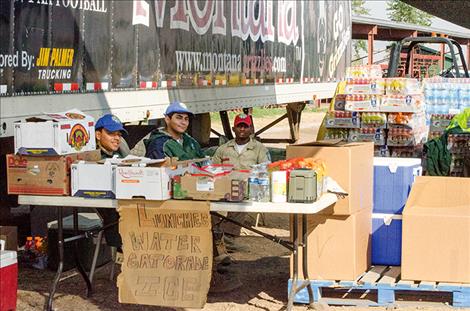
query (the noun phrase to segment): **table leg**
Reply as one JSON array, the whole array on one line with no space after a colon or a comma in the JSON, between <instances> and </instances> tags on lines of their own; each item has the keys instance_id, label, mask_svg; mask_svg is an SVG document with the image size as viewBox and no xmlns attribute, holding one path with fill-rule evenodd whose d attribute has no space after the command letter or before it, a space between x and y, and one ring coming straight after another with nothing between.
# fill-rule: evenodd
<instances>
[{"instance_id":1,"label":"table leg","mask_svg":"<svg viewBox=\"0 0 470 311\"><path fill-rule=\"evenodd\" d=\"M73 241L74 245L74 257L77 269L82 276L87 286L87 297L90 297L92 293L92 286L89 278L79 259L79 239L77 239ZM78 211L76 207L74 207L73 210L73 224L74 236L78 236Z\"/></svg>"},{"instance_id":2,"label":"table leg","mask_svg":"<svg viewBox=\"0 0 470 311\"><path fill-rule=\"evenodd\" d=\"M308 247L307 238L307 216L303 214L301 215L302 221L302 266L303 272L304 282L308 282L307 285L307 289L309 297L309 303L311 307L313 307L314 301L314 299L312 287L309 279L308 272L308 252L307 245Z\"/></svg>"},{"instance_id":3,"label":"table leg","mask_svg":"<svg viewBox=\"0 0 470 311\"><path fill-rule=\"evenodd\" d=\"M49 296L45 310L48 311L52 311L53 298L55 294L57 286L61 276L63 268L64 254L64 243L63 230L63 226L62 207L57 207L57 214L58 220L57 218L58 228L58 245L59 261L57 270L52 286L50 290Z\"/></svg>"},{"instance_id":4,"label":"table leg","mask_svg":"<svg viewBox=\"0 0 470 311\"><path fill-rule=\"evenodd\" d=\"M293 242L294 247L293 252L293 275L291 288L288 299L287 310L288 311L292 310L295 296L299 289L297 288L298 272L298 252L299 246L298 223L298 215L294 213L293 218Z\"/></svg>"},{"instance_id":5,"label":"table leg","mask_svg":"<svg viewBox=\"0 0 470 311\"><path fill-rule=\"evenodd\" d=\"M314 298L313 291L308 275L308 260L307 237L307 217L301 213L301 234L299 233L298 226L298 215L294 213L293 220L293 235L294 241L293 262L293 275L291 289L289 294L288 301L287 310L292 310L296 294L302 290L302 289L307 288L309 299L309 303L310 307L314 307ZM298 261L299 257L298 255L299 245L302 249L302 262L303 282L299 287L298 283Z\"/></svg>"}]
</instances>

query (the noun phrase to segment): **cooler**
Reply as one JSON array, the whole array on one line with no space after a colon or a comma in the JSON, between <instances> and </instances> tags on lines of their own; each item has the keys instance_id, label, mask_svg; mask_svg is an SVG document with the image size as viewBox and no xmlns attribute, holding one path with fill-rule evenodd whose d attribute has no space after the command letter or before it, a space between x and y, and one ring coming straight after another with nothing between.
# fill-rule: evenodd
<instances>
[{"instance_id":1,"label":"cooler","mask_svg":"<svg viewBox=\"0 0 470 311\"><path fill-rule=\"evenodd\" d=\"M386 214L373 213L372 216L372 244L371 253L372 251L371 261L372 265L388 265L397 266L401 265L402 239L402 215Z\"/></svg>"},{"instance_id":2,"label":"cooler","mask_svg":"<svg viewBox=\"0 0 470 311\"><path fill-rule=\"evenodd\" d=\"M48 223L48 269L57 270L59 260L57 243L58 239L57 225L57 221ZM95 238L86 238L78 240L79 250L79 259L83 267L88 271L90 270L96 245L99 241ZM102 219L95 213L78 213L78 235L88 231L102 228ZM74 250L74 242L69 242L64 244L64 262L63 271L66 271L76 267L73 254ZM109 246L105 244L102 244L98 256L96 266L98 267L105 264L111 260L111 250ZM71 215L63 218L63 231L64 239L73 236L73 215ZM103 237L102 243L106 243Z\"/></svg>"},{"instance_id":3,"label":"cooler","mask_svg":"<svg viewBox=\"0 0 470 311\"><path fill-rule=\"evenodd\" d=\"M0 311L9 311L16 310L18 274L17 255L16 251L8 251L0 250Z\"/></svg>"},{"instance_id":4,"label":"cooler","mask_svg":"<svg viewBox=\"0 0 470 311\"><path fill-rule=\"evenodd\" d=\"M394 214L401 214L406 202L413 183L416 176L421 175L422 170L421 163L421 159L413 158L390 158L374 157L374 190L373 213Z\"/></svg>"}]
</instances>

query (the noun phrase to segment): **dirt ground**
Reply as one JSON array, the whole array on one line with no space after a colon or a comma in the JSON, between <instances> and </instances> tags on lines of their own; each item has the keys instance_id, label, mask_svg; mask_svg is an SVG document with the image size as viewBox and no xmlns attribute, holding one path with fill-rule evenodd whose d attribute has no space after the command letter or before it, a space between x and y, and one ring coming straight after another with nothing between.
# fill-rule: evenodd
<instances>
[{"instance_id":1,"label":"dirt ground","mask_svg":"<svg viewBox=\"0 0 470 311\"><path fill-rule=\"evenodd\" d=\"M206 306L203 310L211 311L234 310L284 310L287 302L287 282L289 278L289 252L281 246L261 237L249 236L245 236L235 239L238 243L246 247L245 251L232 254L235 261L229 268L228 273L239 276L244 286L232 292L216 294L209 294ZM114 281L109 280L111 264L107 264L96 272L94 280L94 292L90 299L86 297L85 291L86 287L81 277L74 271L64 273L64 280L60 282L54 301L55 310L73 311L118 310L128 311L173 310L185 310L149 306L122 304L118 303L118 290ZM18 298L18 310L38 311L43 309L54 275L54 271L27 268L20 266ZM376 308L372 310L432 310L451 309L443 303L449 300L449 296L404 296L403 299L416 300L423 299L441 302L433 304L417 304L400 302L404 307ZM317 309L326 310L366 310L366 307L329 307L322 305ZM297 304L294 309L298 311L307 310L307 306ZM345 293L326 292L323 294L339 297ZM117 264L115 274L119 273L121 267ZM375 299L374 295L368 295L366 299ZM278 230L281 234L287 231Z\"/></svg>"},{"instance_id":2,"label":"dirt ground","mask_svg":"<svg viewBox=\"0 0 470 311\"><path fill-rule=\"evenodd\" d=\"M245 246L246 250L233 254L234 263L229 266L228 273L239 277L243 284L241 288L231 292L216 294L209 294L205 310L211 311L234 310L284 310L287 302L287 284L289 277L289 252L281 246L259 236L243 236L236 239L238 243ZM112 264L108 264L97 271L94 278L94 293L90 298L86 297L85 284L79 275L73 271L64 273L63 280L59 284L54 301L55 310L74 311L117 310L141 311L152 310L173 310L175 309L147 306L122 304L118 303L118 291L115 281L121 267L116 265L116 272L113 282L109 278ZM42 310L47 299L50 286L54 276L54 271L30 269L20 265L19 273L18 304L17 310ZM387 308L375 308L372 310L432 310L451 309L445 303L450 301L450 295L429 295L425 296L401 296L399 305ZM316 136L316 131L325 113L307 113L302 116L301 142L314 140ZM288 237L288 221L285 215L271 215L266 220L265 226L276 229L267 229L271 234ZM284 121L263 135L263 137L278 137L283 133L288 133L288 124ZM318 304L317 309L324 310L366 310L366 307L330 307ZM427 300L437 301L436 305L405 303L401 299L407 299L412 301ZM255 126L259 128L273 120L267 119L255 120ZM343 297L344 292L324 291L324 295L331 295L335 297ZM305 305L296 305L294 310L308 310ZM372 299L377 298L372 294L368 294L363 298Z\"/></svg>"}]
</instances>

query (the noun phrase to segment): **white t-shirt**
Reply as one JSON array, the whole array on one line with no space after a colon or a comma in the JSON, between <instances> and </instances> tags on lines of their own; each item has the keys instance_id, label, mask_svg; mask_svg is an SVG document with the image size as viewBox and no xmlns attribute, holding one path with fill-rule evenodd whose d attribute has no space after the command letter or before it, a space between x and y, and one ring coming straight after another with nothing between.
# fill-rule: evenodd
<instances>
[{"instance_id":1,"label":"white t-shirt","mask_svg":"<svg viewBox=\"0 0 470 311\"><path fill-rule=\"evenodd\" d=\"M244 150L248 143L241 145L235 143L235 147L238 153L241 154L243 150Z\"/></svg>"}]
</instances>

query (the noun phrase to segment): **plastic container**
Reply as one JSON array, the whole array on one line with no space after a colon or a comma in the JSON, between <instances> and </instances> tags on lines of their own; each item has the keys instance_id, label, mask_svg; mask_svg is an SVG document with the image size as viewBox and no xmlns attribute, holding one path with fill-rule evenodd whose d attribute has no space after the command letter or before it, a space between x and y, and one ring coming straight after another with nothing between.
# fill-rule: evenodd
<instances>
[{"instance_id":1,"label":"plastic container","mask_svg":"<svg viewBox=\"0 0 470 311\"><path fill-rule=\"evenodd\" d=\"M287 202L287 171L273 171L271 177L272 182L271 185L271 201L275 203L282 203Z\"/></svg>"},{"instance_id":2,"label":"plastic container","mask_svg":"<svg viewBox=\"0 0 470 311\"><path fill-rule=\"evenodd\" d=\"M401 214L405 205L415 177L422 174L421 160L413 158L382 158L376 157L374 160L374 178L373 213L394 214Z\"/></svg>"},{"instance_id":3,"label":"plastic container","mask_svg":"<svg viewBox=\"0 0 470 311\"><path fill-rule=\"evenodd\" d=\"M0 311L7 311L16 310L17 295L18 277L18 272L17 255L16 251L8 251L0 250Z\"/></svg>"},{"instance_id":4,"label":"plastic container","mask_svg":"<svg viewBox=\"0 0 470 311\"><path fill-rule=\"evenodd\" d=\"M402 215L386 214L372 214L372 232L371 261L372 265L388 265L397 266L401 265L402 237Z\"/></svg>"}]
</instances>

